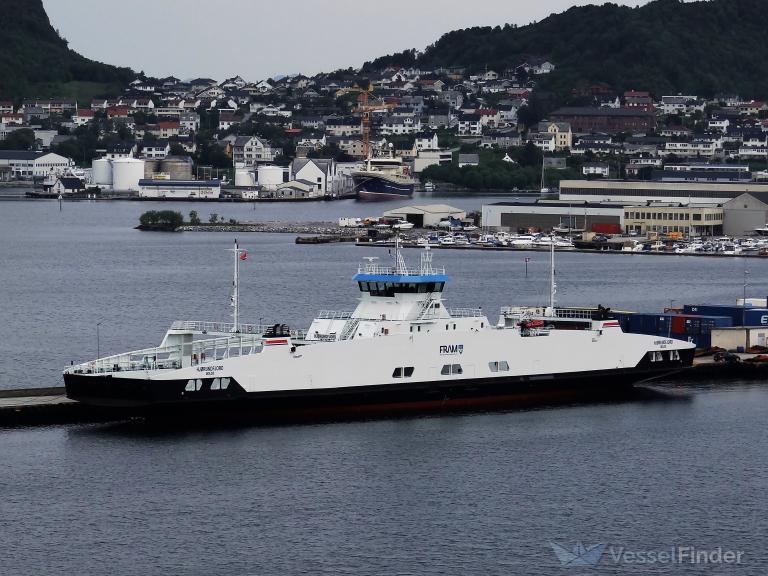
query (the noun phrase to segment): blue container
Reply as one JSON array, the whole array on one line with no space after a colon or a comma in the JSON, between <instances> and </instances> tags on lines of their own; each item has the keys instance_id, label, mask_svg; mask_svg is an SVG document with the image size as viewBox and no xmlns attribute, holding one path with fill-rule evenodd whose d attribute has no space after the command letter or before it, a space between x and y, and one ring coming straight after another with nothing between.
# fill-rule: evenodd
<instances>
[{"instance_id":1,"label":"blue container","mask_svg":"<svg viewBox=\"0 0 768 576\"><path fill-rule=\"evenodd\" d=\"M733 305L684 305L684 312L687 314L705 316L723 316L731 318L733 326L739 326L746 325L751 326L768 325L768 309L755 308L751 306L744 307Z\"/></svg>"},{"instance_id":2,"label":"blue container","mask_svg":"<svg viewBox=\"0 0 768 576\"><path fill-rule=\"evenodd\" d=\"M768 326L768 309L746 309L744 312L744 326Z\"/></svg>"}]
</instances>

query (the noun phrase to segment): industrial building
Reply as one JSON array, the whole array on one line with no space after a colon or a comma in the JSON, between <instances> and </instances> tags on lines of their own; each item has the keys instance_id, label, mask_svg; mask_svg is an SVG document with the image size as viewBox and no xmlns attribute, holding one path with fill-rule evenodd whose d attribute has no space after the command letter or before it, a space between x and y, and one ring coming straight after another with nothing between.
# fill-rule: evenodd
<instances>
[{"instance_id":1,"label":"industrial building","mask_svg":"<svg viewBox=\"0 0 768 576\"><path fill-rule=\"evenodd\" d=\"M650 233L666 234L671 233L679 233L685 236L718 236L723 234L724 210L722 205L704 204L688 204L655 203L644 206L628 206L624 208L624 231L629 234L635 233L644 236Z\"/></svg>"},{"instance_id":2,"label":"industrial building","mask_svg":"<svg viewBox=\"0 0 768 576\"><path fill-rule=\"evenodd\" d=\"M443 204L435 204L431 205L420 205L406 206L388 211L383 214L383 218L405 220L412 223L418 228L435 227L442 221L451 218L462 220L466 218L466 212L458 208Z\"/></svg>"},{"instance_id":3,"label":"industrial building","mask_svg":"<svg viewBox=\"0 0 768 576\"><path fill-rule=\"evenodd\" d=\"M649 202L713 204L721 204L729 201L746 192L768 192L768 184L755 182L733 183L669 182L598 180L562 180L560 184L560 200L566 202L601 202L627 204L644 204Z\"/></svg>"},{"instance_id":4,"label":"industrial building","mask_svg":"<svg viewBox=\"0 0 768 576\"><path fill-rule=\"evenodd\" d=\"M0 168L8 167L11 170L13 179L30 179L34 177L44 177L52 174L60 174L70 167L74 166L74 162L68 158L55 153L34 151L14 150L0 150Z\"/></svg>"},{"instance_id":5,"label":"industrial building","mask_svg":"<svg viewBox=\"0 0 768 576\"><path fill-rule=\"evenodd\" d=\"M511 202L502 202L482 206L482 227L489 229L516 231L533 229L547 231L557 228L591 231L597 225L612 226L621 231L624 225L624 205L616 204L539 200L533 203Z\"/></svg>"},{"instance_id":6,"label":"industrial building","mask_svg":"<svg viewBox=\"0 0 768 576\"><path fill-rule=\"evenodd\" d=\"M768 190L764 192L745 193L723 204L724 219L723 228L723 233L732 236L744 236L753 234L756 228L764 228L768 222Z\"/></svg>"},{"instance_id":7,"label":"industrial building","mask_svg":"<svg viewBox=\"0 0 768 576\"><path fill-rule=\"evenodd\" d=\"M166 179L141 179L139 182L139 197L150 199L183 199L188 200L211 199L219 199L221 190L221 182L218 180L200 180L178 181Z\"/></svg>"}]
</instances>

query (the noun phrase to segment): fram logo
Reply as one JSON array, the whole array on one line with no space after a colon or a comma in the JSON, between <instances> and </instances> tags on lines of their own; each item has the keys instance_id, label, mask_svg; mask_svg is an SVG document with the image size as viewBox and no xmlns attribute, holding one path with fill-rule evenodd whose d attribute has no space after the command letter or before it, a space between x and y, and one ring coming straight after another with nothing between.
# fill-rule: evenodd
<instances>
[{"instance_id":1,"label":"fram logo","mask_svg":"<svg viewBox=\"0 0 768 576\"><path fill-rule=\"evenodd\" d=\"M463 354L464 348L464 344L455 344L453 345L441 345L439 349L440 349L440 355L458 355Z\"/></svg>"}]
</instances>

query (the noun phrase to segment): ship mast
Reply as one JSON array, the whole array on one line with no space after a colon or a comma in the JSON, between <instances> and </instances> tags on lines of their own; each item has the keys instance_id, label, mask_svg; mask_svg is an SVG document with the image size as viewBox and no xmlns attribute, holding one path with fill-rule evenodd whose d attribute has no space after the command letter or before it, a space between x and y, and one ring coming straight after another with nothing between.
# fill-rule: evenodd
<instances>
[{"instance_id":1,"label":"ship mast","mask_svg":"<svg viewBox=\"0 0 768 576\"><path fill-rule=\"evenodd\" d=\"M555 269L555 254L554 235L550 235L550 291L549 312L551 316L555 316L555 298L556 292Z\"/></svg>"},{"instance_id":2,"label":"ship mast","mask_svg":"<svg viewBox=\"0 0 768 576\"><path fill-rule=\"evenodd\" d=\"M234 248L227 250L234 253L234 260L233 289L230 304L233 308L233 332L238 333L240 332L239 325L239 265L241 260L246 253L246 249L240 249L235 238Z\"/></svg>"}]
</instances>

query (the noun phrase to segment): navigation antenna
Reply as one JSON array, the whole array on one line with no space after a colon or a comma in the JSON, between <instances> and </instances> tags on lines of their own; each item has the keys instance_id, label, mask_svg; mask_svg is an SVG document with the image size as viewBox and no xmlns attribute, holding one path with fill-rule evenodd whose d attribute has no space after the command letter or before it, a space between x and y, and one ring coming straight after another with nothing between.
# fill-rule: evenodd
<instances>
[{"instance_id":1,"label":"navigation antenna","mask_svg":"<svg viewBox=\"0 0 768 576\"><path fill-rule=\"evenodd\" d=\"M395 235L395 274L403 275L407 275L407 268L403 257L400 250L400 236L398 231Z\"/></svg>"},{"instance_id":2,"label":"navigation antenna","mask_svg":"<svg viewBox=\"0 0 768 576\"><path fill-rule=\"evenodd\" d=\"M247 257L247 250L239 248L237 240L235 238L234 247L226 250L234 253L234 266L233 289L230 304L233 308L233 319L234 323L232 332L240 333L239 320L239 265L241 260L245 260Z\"/></svg>"},{"instance_id":3,"label":"navigation antenna","mask_svg":"<svg viewBox=\"0 0 768 576\"><path fill-rule=\"evenodd\" d=\"M429 275L433 274L433 270L432 265L433 254L430 250L430 248L428 245L424 247L424 250L421 254L421 258L420 275Z\"/></svg>"}]
</instances>

